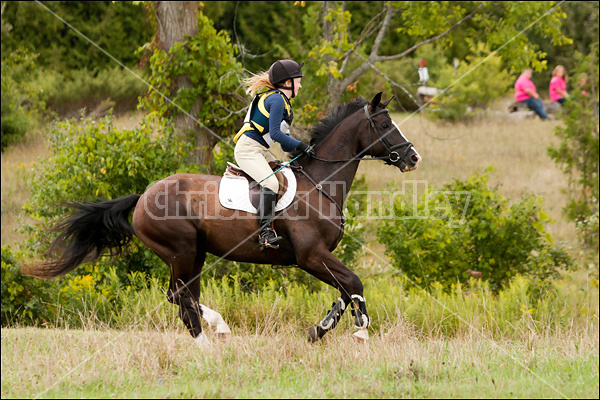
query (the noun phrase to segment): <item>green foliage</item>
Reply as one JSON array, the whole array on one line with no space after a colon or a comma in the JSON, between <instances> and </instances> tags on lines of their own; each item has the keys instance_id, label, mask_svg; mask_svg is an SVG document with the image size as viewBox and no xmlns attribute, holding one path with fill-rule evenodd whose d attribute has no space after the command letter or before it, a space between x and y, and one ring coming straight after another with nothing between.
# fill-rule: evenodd
<instances>
[{"instance_id":1,"label":"green foliage","mask_svg":"<svg viewBox=\"0 0 600 400\"><path fill-rule=\"evenodd\" d=\"M20 273L20 266L19 253L15 254L11 248L7 246L2 246L1 251L1 327L19 324L34 324L52 320L54 315L54 307L48 307L49 303L55 300L55 289L51 282L25 276Z\"/></svg>"},{"instance_id":2,"label":"green foliage","mask_svg":"<svg viewBox=\"0 0 600 400\"><path fill-rule=\"evenodd\" d=\"M31 181L31 197L24 207L25 212L39 221L38 225L29 247L33 249L46 247L47 241L43 239L39 229L50 225L67 210L59 202L86 202L96 198L113 199L134 193L143 193L149 184L177 172L190 147L182 142L170 139L167 135L161 134L154 139L150 126L142 127L131 130L122 130L113 125L111 114L97 121L85 117L78 121L73 119L57 123L50 129L50 139L53 155L38 165L37 174ZM128 252L129 258L123 258L118 273L125 274L131 270L143 270L154 269L165 272L161 262L148 250L134 242ZM33 232L33 227L27 228Z\"/></svg>"},{"instance_id":3,"label":"green foliage","mask_svg":"<svg viewBox=\"0 0 600 400\"><path fill-rule=\"evenodd\" d=\"M579 67L575 72L575 76L584 73L588 74L588 83L583 87L578 85L571 92L572 96L564 105L560 117L564 124L556 127L553 134L561 140L557 145L553 145L548 148L548 154L563 170L567 177L570 187L571 198L565 209L565 213L571 220L576 221L579 233L584 244L597 252L599 240L598 228L599 158L598 101L597 97L599 72L598 61L598 42L587 57L577 52L576 59ZM582 90L588 91L585 95Z\"/></svg>"},{"instance_id":4,"label":"green foliage","mask_svg":"<svg viewBox=\"0 0 600 400\"><path fill-rule=\"evenodd\" d=\"M475 117L477 109L485 109L492 101L504 96L513 82L512 76L503 69L502 60L498 55L489 55L490 49L481 42L474 54L466 57L466 61L460 63L456 70L453 65L447 65L440 71L437 79L432 81L433 86L446 91L436 97L436 101L428 108L436 111L432 115L438 118L455 122Z\"/></svg>"},{"instance_id":5,"label":"green foliage","mask_svg":"<svg viewBox=\"0 0 600 400\"><path fill-rule=\"evenodd\" d=\"M39 100L37 95L38 89L31 81L31 76L35 68L35 62L36 56L25 51L18 50L6 56L2 55L1 68L2 79L1 84L1 146L2 152L11 143L16 142L37 125L37 117L38 109L43 109L44 105Z\"/></svg>"},{"instance_id":6,"label":"green foliage","mask_svg":"<svg viewBox=\"0 0 600 400\"><path fill-rule=\"evenodd\" d=\"M549 221L549 217L540 207L541 200L532 196L525 196L511 204L499 194L497 188L488 188L488 177L487 172L482 175L476 174L464 182L457 180L452 184L447 185L440 191L430 191L423 195L422 201L412 205L409 196L400 199L394 204L392 218L384 220L377 233L378 238L386 247L386 253L390 256L392 265L423 288L432 288L433 282L438 282L447 290L454 284L466 281L469 276L468 269L481 272L483 279L488 281L492 290L496 291L505 286L514 275L520 274L544 281L557 273L558 269L572 266L572 261L565 251L553 245L551 237L543 225Z\"/></svg>"},{"instance_id":7,"label":"green foliage","mask_svg":"<svg viewBox=\"0 0 600 400\"><path fill-rule=\"evenodd\" d=\"M114 61L103 52L68 26L38 3L34 2L17 1L3 3L2 22L11 26L9 35L2 31L2 54L23 48L39 54L38 64L42 67L61 73L79 69L86 69L95 73L114 66ZM136 66L139 61L135 53L136 49L152 36L152 26L146 22L146 16L141 7L129 2L98 1L94 2L70 2L44 2L45 6L119 61L131 67Z\"/></svg>"},{"instance_id":8,"label":"green foliage","mask_svg":"<svg viewBox=\"0 0 600 400\"><path fill-rule=\"evenodd\" d=\"M139 107L150 110L150 119L171 118L184 112L194 112L193 116L201 123L222 136L233 134L240 126L238 119L232 116L234 112L243 108L246 100L241 87L241 66L234 57L234 49L226 32L222 31L217 32L208 18L199 11L198 16L199 33L183 42L177 42L167 52L159 48L154 48L148 63L151 88L141 100ZM188 76L192 87L186 88L175 86L176 79L181 76ZM195 104L199 107L197 113L191 110Z\"/></svg>"}]
</instances>

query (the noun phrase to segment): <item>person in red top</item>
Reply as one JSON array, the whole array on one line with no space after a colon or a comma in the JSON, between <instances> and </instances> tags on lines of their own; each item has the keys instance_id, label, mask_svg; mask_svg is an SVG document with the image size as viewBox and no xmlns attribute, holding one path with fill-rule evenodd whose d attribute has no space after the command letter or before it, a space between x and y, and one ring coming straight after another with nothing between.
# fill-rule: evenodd
<instances>
[{"instance_id":1,"label":"person in red top","mask_svg":"<svg viewBox=\"0 0 600 400\"><path fill-rule=\"evenodd\" d=\"M517 80L514 87L515 91L515 101L524 103L543 120L551 120L546 113L542 102L536 90L535 84L531 81L532 73L532 69L526 69L521 74Z\"/></svg>"},{"instance_id":2,"label":"person in red top","mask_svg":"<svg viewBox=\"0 0 600 400\"><path fill-rule=\"evenodd\" d=\"M561 65L557 65L553 71L552 76L549 87L549 95L551 101L558 102L562 105L566 100L569 95L566 89L566 85L568 78L565 68Z\"/></svg>"}]
</instances>

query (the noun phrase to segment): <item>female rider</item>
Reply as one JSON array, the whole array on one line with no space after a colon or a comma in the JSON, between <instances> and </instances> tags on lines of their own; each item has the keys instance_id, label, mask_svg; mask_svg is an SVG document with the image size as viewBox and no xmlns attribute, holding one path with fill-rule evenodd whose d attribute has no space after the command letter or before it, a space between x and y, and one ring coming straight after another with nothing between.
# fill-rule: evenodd
<instances>
[{"instance_id":1,"label":"female rider","mask_svg":"<svg viewBox=\"0 0 600 400\"><path fill-rule=\"evenodd\" d=\"M293 113L289 99L295 97L301 87L302 66L292 60L279 60L272 64L268 71L254 75L244 81L247 93L255 96L250 106L242 127L233 140L236 144L234 154L235 159L240 168L261 185L261 192L258 210L259 228L259 242L261 251L267 248L279 248L278 242L283 238L278 236L272 228L273 215L279 187L278 181L268 163L275 160L274 156L269 152L269 148L276 142L280 144L283 151L288 152L298 149L309 155L314 155L314 150L309 146L289 136L289 127L293 118ZM269 90L257 94L262 87Z\"/></svg>"}]
</instances>

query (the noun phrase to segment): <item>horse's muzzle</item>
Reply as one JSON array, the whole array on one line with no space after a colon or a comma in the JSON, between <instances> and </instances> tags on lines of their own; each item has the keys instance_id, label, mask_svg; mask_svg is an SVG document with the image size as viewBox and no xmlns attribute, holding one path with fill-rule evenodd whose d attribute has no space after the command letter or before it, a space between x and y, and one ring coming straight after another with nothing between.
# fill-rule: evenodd
<instances>
[{"instance_id":1,"label":"horse's muzzle","mask_svg":"<svg viewBox=\"0 0 600 400\"><path fill-rule=\"evenodd\" d=\"M401 171L403 172L407 172L411 171L416 170L418 166L421 161L421 158L418 153L417 153L413 150L411 150L412 154L408 157L408 162L402 161L401 165ZM402 166L403 163L404 166Z\"/></svg>"}]
</instances>

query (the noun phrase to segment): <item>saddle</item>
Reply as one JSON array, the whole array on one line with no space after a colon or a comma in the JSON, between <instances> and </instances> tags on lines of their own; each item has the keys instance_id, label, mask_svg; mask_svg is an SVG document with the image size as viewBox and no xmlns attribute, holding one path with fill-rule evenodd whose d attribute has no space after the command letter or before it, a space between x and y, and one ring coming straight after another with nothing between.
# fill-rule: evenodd
<instances>
[{"instance_id":1,"label":"saddle","mask_svg":"<svg viewBox=\"0 0 600 400\"><path fill-rule=\"evenodd\" d=\"M226 170L219 186L219 198L222 205L227 208L241 210L256 213L260 199L261 186L240 168L229 161ZM291 170L285 171L289 168L285 168L275 173L279 183L279 187L275 211L279 211L289 205L295 193L296 187L295 178ZM268 162L272 170L277 170L284 164L280 161Z\"/></svg>"}]
</instances>

